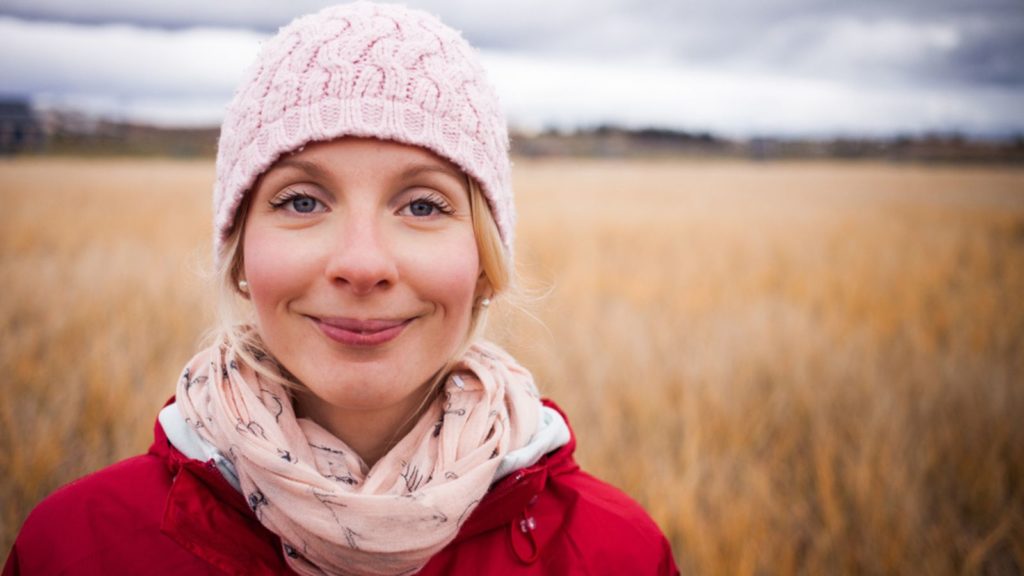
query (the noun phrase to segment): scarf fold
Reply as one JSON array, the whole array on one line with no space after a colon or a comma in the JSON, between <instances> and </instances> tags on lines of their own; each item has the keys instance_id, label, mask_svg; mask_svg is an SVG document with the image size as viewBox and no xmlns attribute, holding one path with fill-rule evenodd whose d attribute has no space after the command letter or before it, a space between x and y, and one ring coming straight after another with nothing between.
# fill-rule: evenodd
<instances>
[{"instance_id":1,"label":"scarf fold","mask_svg":"<svg viewBox=\"0 0 1024 576\"><path fill-rule=\"evenodd\" d=\"M281 538L287 563L299 574L348 574L371 575L412 574L455 537L460 527L487 491L505 455L527 446L541 423L541 403L531 375L496 345L480 342L472 345L444 383L435 401L426 408L412 430L367 472L364 462L342 441L311 420L297 417L284 387L262 376L220 347L206 348L190 361L177 385L177 403L188 425L203 439L228 458L237 474L240 489L260 522ZM274 371L273 359L263 359Z\"/></svg>"}]
</instances>

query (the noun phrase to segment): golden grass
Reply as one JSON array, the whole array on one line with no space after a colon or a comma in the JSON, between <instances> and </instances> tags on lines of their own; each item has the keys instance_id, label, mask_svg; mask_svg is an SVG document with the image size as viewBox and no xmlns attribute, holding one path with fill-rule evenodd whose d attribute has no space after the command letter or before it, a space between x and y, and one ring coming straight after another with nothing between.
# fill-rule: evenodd
<instances>
[{"instance_id":1,"label":"golden grass","mask_svg":"<svg viewBox=\"0 0 1024 576\"><path fill-rule=\"evenodd\" d=\"M533 308L540 322L506 311L492 322L491 333L533 370L544 391L567 409L580 440L579 457L584 467L626 490L644 504L672 541L683 570L701 574L889 573L925 574L1008 574L1024 569L1024 170L825 163L518 161L516 180L521 212L518 253L529 286L551 289ZM61 483L147 447L153 421L211 316L198 273L207 259L211 162L17 160L0 162L0 269L5 287L0 303L0 503L0 545L7 549L29 508Z\"/></svg>"}]
</instances>

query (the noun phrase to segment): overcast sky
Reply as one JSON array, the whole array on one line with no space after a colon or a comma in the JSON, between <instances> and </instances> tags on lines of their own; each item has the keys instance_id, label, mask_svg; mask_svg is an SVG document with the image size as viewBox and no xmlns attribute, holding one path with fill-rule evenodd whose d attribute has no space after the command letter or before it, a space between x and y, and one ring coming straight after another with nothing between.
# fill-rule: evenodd
<instances>
[{"instance_id":1,"label":"overcast sky","mask_svg":"<svg viewBox=\"0 0 1024 576\"><path fill-rule=\"evenodd\" d=\"M1024 134L1024 0L506 0L482 2L467 0L424 0L406 2L439 15L480 49L512 123L527 129L613 124L716 132L727 136L786 135L876 135L956 131L985 136ZM171 2L128 0L0 0L0 96L28 96L41 105L79 108L116 118L179 125L216 124L242 73L264 39L295 16L331 3L312 0L178 0Z\"/></svg>"}]
</instances>

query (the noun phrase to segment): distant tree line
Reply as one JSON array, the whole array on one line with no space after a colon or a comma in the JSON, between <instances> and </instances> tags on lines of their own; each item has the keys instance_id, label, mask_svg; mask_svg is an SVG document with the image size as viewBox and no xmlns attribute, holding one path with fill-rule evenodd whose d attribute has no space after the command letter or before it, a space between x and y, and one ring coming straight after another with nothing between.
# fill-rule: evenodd
<instances>
[{"instance_id":1,"label":"distant tree line","mask_svg":"<svg viewBox=\"0 0 1024 576\"><path fill-rule=\"evenodd\" d=\"M811 159L881 159L890 161L1024 163L1024 135L1001 139L973 139L960 134L938 134L919 136L895 136L887 138L838 138L830 139L757 137L743 140L723 138L706 131L687 131L653 127L629 128L612 125L600 125L592 127L567 131L551 129L533 133L513 129L511 136L513 154L526 157L567 156L590 157L730 157L760 160ZM169 128L106 120L71 111L36 111L26 100L0 100L0 155L26 154L162 156L183 157L214 157L219 128Z\"/></svg>"}]
</instances>

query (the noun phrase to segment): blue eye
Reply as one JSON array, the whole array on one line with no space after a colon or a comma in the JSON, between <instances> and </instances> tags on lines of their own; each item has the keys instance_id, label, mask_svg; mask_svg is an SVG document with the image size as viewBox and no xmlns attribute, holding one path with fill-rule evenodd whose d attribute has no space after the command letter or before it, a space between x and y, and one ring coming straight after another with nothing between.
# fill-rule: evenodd
<instances>
[{"instance_id":1,"label":"blue eye","mask_svg":"<svg viewBox=\"0 0 1024 576\"><path fill-rule=\"evenodd\" d=\"M294 189L286 189L283 193L269 203L274 210L283 210L300 214L311 214L317 212L324 211L325 207L321 201L310 195Z\"/></svg>"},{"instance_id":2,"label":"blue eye","mask_svg":"<svg viewBox=\"0 0 1024 576\"><path fill-rule=\"evenodd\" d=\"M402 208L401 212L405 215L420 218L424 218L435 217L441 215L450 215L454 214L454 210L448 200L441 195L435 192L430 192L423 196L412 200Z\"/></svg>"},{"instance_id":3,"label":"blue eye","mask_svg":"<svg viewBox=\"0 0 1024 576\"><path fill-rule=\"evenodd\" d=\"M424 199L414 201L409 204L409 211L414 216L430 216L438 209L437 205Z\"/></svg>"},{"instance_id":4,"label":"blue eye","mask_svg":"<svg viewBox=\"0 0 1024 576\"><path fill-rule=\"evenodd\" d=\"M297 196L289 200L289 202L295 211L301 213L312 213L317 207L318 201L308 196Z\"/></svg>"}]
</instances>

